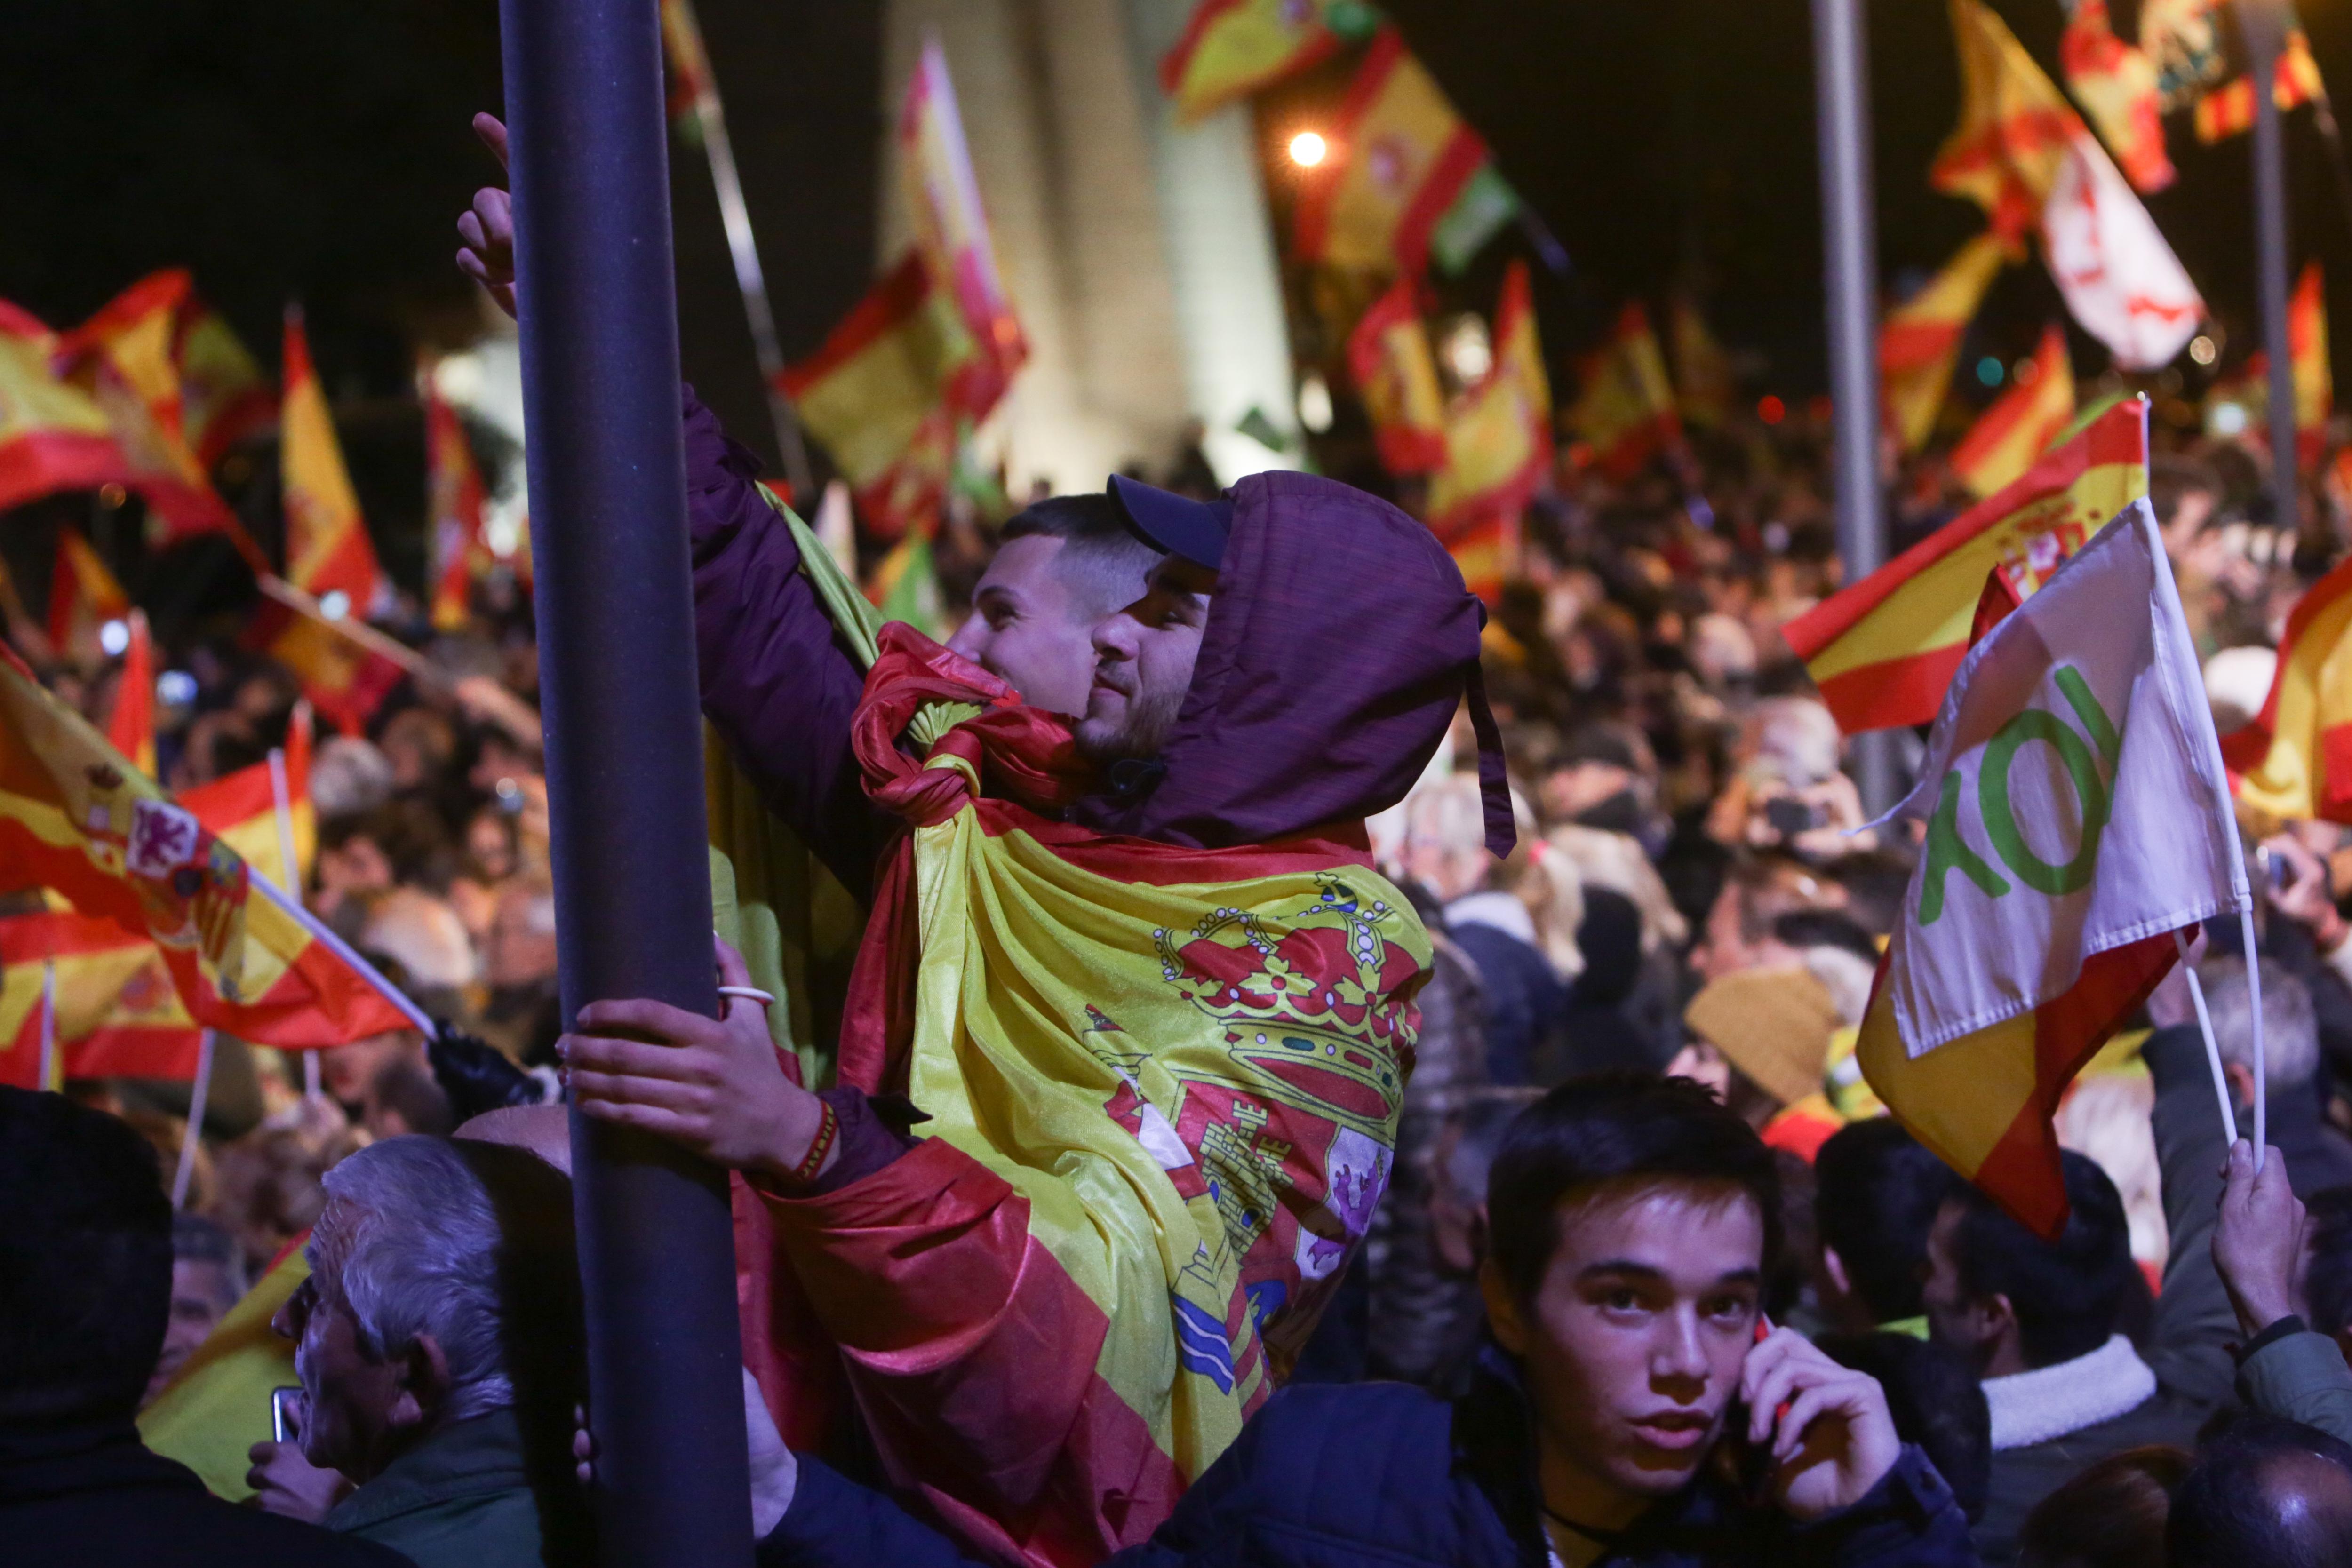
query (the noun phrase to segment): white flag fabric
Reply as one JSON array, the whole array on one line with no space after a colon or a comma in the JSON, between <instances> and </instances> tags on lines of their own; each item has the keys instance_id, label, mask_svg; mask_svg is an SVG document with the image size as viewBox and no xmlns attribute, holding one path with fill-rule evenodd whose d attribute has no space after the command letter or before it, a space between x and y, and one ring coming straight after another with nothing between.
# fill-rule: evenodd
<instances>
[{"instance_id":1,"label":"white flag fabric","mask_svg":"<svg viewBox=\"0 0 2352 1568\"><path fill-rule=\"evenodd\" d=\"M1895 812L1927 821L1929 829L1906 911L1890 945L1885 984L1904 1048L1911 1058L2060 998L2074 987L2087 957L2241 907L2247 892L2222 767L2195 657L2149 504L2138 500L2111 522L1971 650L1953 679L1931 737L1920 782Z\"/></svg>"},{"instance_id":2,"label":"white flag fabric","mask_svg":"<svg viewBox=\"0 0 2352 1568\"><path fill-rule=\"evenodd\" d=\"M2077 127L2042 207L2042 234L2047 265L2077 323L2105 345L2121 369L2155 370L2170 362L2196 334L2206 310L2199 292L2136 193L2086 129Z\"/></svg>"}]
</instances>

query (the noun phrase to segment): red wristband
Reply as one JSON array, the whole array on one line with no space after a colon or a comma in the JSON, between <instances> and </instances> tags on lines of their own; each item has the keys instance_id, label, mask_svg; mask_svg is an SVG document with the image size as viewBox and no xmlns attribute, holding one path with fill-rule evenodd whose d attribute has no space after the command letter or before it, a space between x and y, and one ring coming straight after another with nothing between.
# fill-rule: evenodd
<instances>
[{"instance_id":1,"label":"red wristband","mask_svg":"<svg viewBox=\"0 0 2352 1568\"><path fill-rule=\"evenodd\" d=\"M820 1124L803 1158L786 1176L786 1180L794 1184L803 1184L814 1179L831 1151L838 1133L839 1120L832 1103L820 1100L821 1111Z\"/></svg>"}]
</instances>

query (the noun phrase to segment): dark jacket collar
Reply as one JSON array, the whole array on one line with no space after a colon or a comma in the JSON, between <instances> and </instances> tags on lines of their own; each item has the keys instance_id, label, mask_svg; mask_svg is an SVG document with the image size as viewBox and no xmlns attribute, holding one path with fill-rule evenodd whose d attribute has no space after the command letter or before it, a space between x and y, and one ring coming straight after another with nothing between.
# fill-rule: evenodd
<instances>
[{"instance_id":1,"label":"dark jacket collar","mask_svg":"<svg viewBox=\"0 0 2352 1568\"><path fill-rule=\"evenodd\" d=\"M324 1522L331 1530L347 1532L367 1530L389 1519L459 1499L528 1488L521 1429L516 1412L510 1406L444 1427L394 1459L381 1474L349 1495L331 1511Z\"/></svg>"}]
</instances>

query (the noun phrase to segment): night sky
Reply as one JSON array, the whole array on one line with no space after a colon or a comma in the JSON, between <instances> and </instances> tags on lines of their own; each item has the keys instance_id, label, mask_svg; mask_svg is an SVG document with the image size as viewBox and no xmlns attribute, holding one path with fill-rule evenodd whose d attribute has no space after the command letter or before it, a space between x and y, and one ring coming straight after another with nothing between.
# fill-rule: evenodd
<instances>
[{"instance_id":1,"label":"night sky","mask_svg":"<svg viewBox=\"0 0 2352 1568\"><path fill-rule=\"evenodd\" d=\"M472 110L499 104L496 6L482 0L75 0L0 11L0 295L64 327L152 267L184 264L267 361L284 301L304 300L325 382L341 404L398 401L409 384L412 343L460 343L474 329L476 303L451 263L454 216L493 168L466 127ZM1575 279L1538 287L1549 349L1565 362L1630 293L1661 298L1678 277L1702 277L1720 335L1768 355L1771 385L1799 394L1820 384L1820 292L1809 15L1804 0L1390 0L1391 14L1576 260ZM806 352L860 292L871 270L881 7L868 0L703 0L702 8L790 353ZM1941 0L1876 0L1870 7L1882 273L1898 280L1936 266L1979 224L1973 208L1927 191L1924 171L1956 114L1958 82ZM764 415L703 164L682 151L673 175L687 372L744 437L765 447ZM2176 126L2171 145L2183 178L2150 206L2225 323L2244 326L2252 295L2246 138L2205 150ZM2292 118L2297 251L2347 256L2345 197L2305 112ZM1983 348L2013 357L2060 308L2039 265L2010 270L1979 329ZM2352 9L2329 7L2308 17L2324 75L2352 84ZM2000 0L1999 8L2035 56L2054 71L2058 0ZM1348 68L1337 64L1267 102L1269 113L1311 114L1343 89ZM1490 301L1496 256L1461 282L1465 303ZM2095 371L2099 351L2077 332L2077 365ZM2339 321L2352 299L2341 275L2331 292Z\"/></svg>"}]
</instances>

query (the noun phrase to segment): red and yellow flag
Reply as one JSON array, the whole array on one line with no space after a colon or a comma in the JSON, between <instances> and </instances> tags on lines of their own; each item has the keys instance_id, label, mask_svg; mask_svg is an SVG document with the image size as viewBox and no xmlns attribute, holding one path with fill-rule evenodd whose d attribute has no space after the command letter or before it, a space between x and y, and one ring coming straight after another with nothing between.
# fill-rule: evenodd
<instances>
[{"instance_id":1,"label":"red and yellow flag","mask_svg":"<svg viewBox=\"0 0 2352 1568\"><path fill-rule=\"evenodd\" d=\"M854 490L865 495L889 487L893 471L917 447L927 421L943 408L948 359L953 347L943 329L942 313L930 308L932 282L919 253L909 253L835 328L814 355L784 371L785 389L807 428L825 447ZM868 509L868 525L885 538L897 538L920 508L894 501L885 510ZM944 473L939 492L920 483L908 487L910 499L943 493Z\"/></svg>"},{"instance_id":2,"label":"red and yellow flag","mask_svg":"<svg viewBox=\"0 0 2352 1568\"><path fill-rule=\"evenodd\" d=\"M53 370L57 336L31 315L0 300L0 512L58 491L94 489L110 483L129 484L136 476L103 409L87 392L62 381Z\"/></svg>"},{"instance_id":3,"label":"red and yellow flag","mask_svg":"<svg viewBox=\"0 0 2352 1568\"><path fill-rule=\"evenodd\" d=\"M1938 273L1907 300L1887 311L1879 340L1879 361L1886 420L1906 452L1916 452L1927 443L1946 399L1961 341L1994 277L2015 247L1989 229L1965 243Z\"/></svg>"},{"instance_id":4,"label":"red and yellow flag","mask_svg":"<svg viewBox=\"0 0 2352 1568\"><path fill-rule=\"evenodd\" d=\"M1460 397L1444 416L1444 464L1432 477L1427 504L1429 520L1442 538L1452 538L1476 519L1507 515L1515 518L1544 476L1551 458L1551 402L1531 299L1528 270L1524 261L1513 261L1507 270L1494 320L1493 362L1485 379Z\"/></svg>"},{"instance_id":5,"label":"red and yellow flag","mask_svg":"<svg viewBox=\"0 0 2352 1568\"><path fill-rule=\"evenodd\" d=\"M296 704L282 753L181 792L177 800L222 842L279 888L292 891L306 887L317 844L316 811L309 788L314 727L309 704ZM288 834L293 841L295 866L288 869L277 810L281 789L286 801Z\"/></svg>"},{"instance_id":6,"label":"red and yellow flag","mask_svg":"<svg viewBox=\"0 0 2352 1568\"><path fill-rule=\"evenodd\" d=\"M2146 402L2130 399L2098 415L2072 439L2042 456L2025 475L1869 576L1850 586L1781 628L1844 732L1931 723L1964 653L1989 572L2002 565L2021 594L2028 594L2095 531L2147 489Z\"/></svg>"},{"instance_id":7,"label":"red and yellow flag","mask_svg":"<svg viewBox=\"0 0 2352 1568\"><path fill-rule=\"evenodd\" d=\"M364 618L375 612L385 585L344 464L327 402L313 369L299 309L289 309L286 319L281 457L286 529L286 579L322 601L333 593L344 594L349 614Z\"/></svg>"},{"instance_id":8,"label":"red and yellow flag","mask_svg":"<svg viewBox=\"0 0 2352 1568\"><path fill-rule=\"evenodd\" d=\"M0 918L0 1083L38 1089L44 988L54 977L54 1071L58 1078L140 1077L190 1079L194 1073L202 1032L182 1005L156 944L110 921L68 912L46 912Z\"/></svg>"},{"instance_id":9,"label":"red and yellow flag","mask_svg":"<svg viewBox=\"0 0 2352 1568\"><path fill-rule=\"evenodd\" d=\"M211 533L226 534L250 562L259 560L258 550L210 483L207 463L192 442L183 362L184 328L211 315L194 301L188 274L174 268L150 276L129 287L58 343L62 372L104 407L134 472L130 484L149 503L151 538L159 545ZM225 324L211 317L200 333L208 398L200 432L220 451L239 429L218 423L254 392L234 360L241 352Z\"/></svg>"},{"instance_id":10,"label":"red and yellow flag","mask_svg":"<svg viewBox=\"0 0 2352 1568\"><path fill-rule=\"evenodd\" d=\"M251 1445L272 1437L271 1390L300 1381L294 1366L293 1343L271 1331L270 1321L309 1275L306 1232L290 1242L246 1297L226 1314L155 1399L138 1413L141 1437L152 1450L190 1467L215 1496L238 1503L255 1494L247 1481Z\"/></svg>"},{"instance_id":11,"label":"red and yellow flag","mask_svg":"<svg viewBox=\"0 0 2352 1568\"><path fill-rule=\"evenodd\" d=\"M295 1049L331 1046L411 1026L407 1016L314 935L303 919L257 888L243 859L126 761L95 729L46 691L10 656L0 660L0 860L29 884L55 889L84 915L107 919L157 944L185 1009L199 1022L254 1042Z\"/></svg>"},{"instance_id":12,"label":"red and yellow flag","mask_svg":"<svg viewBox=\"0 0 2352 1568\"><path fill-rule=\"evenodd\" d=\"M2156 64L2145 51L2116 36L2105 0L2074 0L2060 41L2060 66L2077 101L2083 105L2126 176L2141 193L2154 193L2169 185L2177 176L2164 141L2161 98Z\"/></svg>"},{"instance_id":13,"label":"red and yellow flag","mask_svg":"<svg viewBox=\"0 0 2352 1568\"><path fill-rule=\"evenodd\" d=\"M126 620L128 638L107 730L109 743L150 778L157 774L154 722L155 675L151 635L146 615L135 608L129 612Z\"/></svg>"},{"instance_id":14,"label":"red and yellow flag","mask_svg":"<svg viewBox=\"0 0 2352 1568\"><path fill-rule=\"evenodd\" d=\"M1401 277L1363 314L1347 340L1348 363L1373 430L1377 452L1384 467L1396 476L1426 473L1440 466L1445 459L1445 407L1428 334L1418 308L1416 281Z\"/></svg>"},{"instance_id":15,"label":"red and yellow flag","mask_svg":"<svg viewBox=\"0 0 2352 1568\"><path fill-rule=\"evenodd\" d=\"M1664 361L1643 305L1638 300L1623 308L1607 342L1583 363L1581 393L1566 416L1569 430L1590 446L1594 463L1607 476L1621 480L1633 476L1652 457L1682 441L1681 424Z\"/></svg>"},{"instance_id":16,"label":"red and yellow flag","mask_svg":"<svg viewBox=\"0 0 2352 1568\"><path fill-rule=\"evenodd\" d=\"M1159 76L1163 90L1174 100L1179 121L1188 125L1281 78L1325 59L1339 47L1339 38L1325 25L1319 0L1198 0L1181 38L1160 62Z\"/></svg>"},{"instance_id":17,"label":"red and yellow flag","mask_svg":"<svg viewBox=\"0 0 2352 1568\"><path fill-rule=\"evenodd\" d=\"M61 656L92 665L105 656L100 644L101 630L107 623L122 620L131 612L131 601L98 552L79 532L68 527L58 529L47 608L47 632L50 643Z\"/></svg>"},{"instance_id":18,"label":"red and yellow flag","mask_svg":"<svg viewBox=\"0 0 2352 1568\"><path fill-rule=\"evenodd\" d=\"M666 109L674 128L692 139L700 139L698 114L703 101L716 96L716 83L698 17L689 0L660 0L658 10L666 71Z\"/></svg>"},{"instance_id":19,"label":"red and yellow flag","mask_svg":"<svg viewBox=\"0 0 2352 1568\"><path fill-rule=\"evenodd\" d=\"M1377 34L1333 127L1330 154L1309 175L1297 209L1295 241L1299 258L1308 263L1419 274L1425 264L1433 230L1487 160L1486 145L1461 118L1423 68L1408 52L1393 26Z\"/></svg>"},{"instance_id":20,"label":"red and yellow flag","mask_svg":"<svg viewBox=\"0 0 2352 1568\"><path fill-rule=\"evenodd\" d=\"M1952 474L1971 492L1981 498L2000 490L2027 471L2058 434L2073 421L2075 413L2074 386L2063 328L2055 324L2048 327L2017 385L1989 405L1950 455Z\"/></svg>"},{"instance_id":21,"label":"red and yellow flag","mask_svg":"<svg viewBox=\"0 0 2352 1568\"><path fill-rule=\"evenodd\" d=\"M2289 304L2288 327L2299 463L2307 467L2317 464L2326 444L2327 425L2332 413L2332 378L2325 298L2325 279L2320 263L2315 259L2307 263Z\"/></svg>"},{"instance_id":22,"label":"red and yellow flag","mask_svg":"<svg viewBox=\"0 0 2352 1568\"><path fill-rule=\"evenodd\" d=\"M1697 304L1688 297L1677 296L1672 306L1669 325L1678 409L1685 422L1711 429L1722 426L1729 418L1738 390L1730 357L1710 329Z\"/></svg>"},{"instance_id":23,"label":"red and yellow flag","mask_svg":"<svg viewBox=\"0 0 2352 1568\"><path fill-rule=\"evenodd\" d=\"M2198 98L2194 109L2195 131L2201 142L2211 143L2251 131L2254 117L2252 74L2242 73ZM2276 108L2283 112L2326 98L2324 84L2302 26L2290 27L2273 75L2273 96Z\"/></svg>"},{"instance_id":24,"label":"red and yellow flag","mask_svg":"<svg viewBox=\"0 0 2352 1568\"><path fill-rule=\"evenodd\" d=\"M2281 642L2274 679L2260 716L2221 741L2233 791L2241 801L2282 821L2320 820L2352 824L2352 559L2347 559L2308 590L2292 610Z\"/></svg>"},{"instance_id":25,"label":"red and yellow flag","mask_svg":"<svg viewBox=\"0 0 2352 1568\"><path fill-rule=\"evenodd\" d=\"M431 621L436 631L460 631L469 619L471 586L495 563L484 536L485 491L466 434L455 410L438 395L428 376L422 378L433 554Z\"/></svg>"},{"instance_id":26,"label":"red and yellow flag","mask_svg":"<svg viewBox=\"0 0 2352 1568\"><path fill-rule=\"evenodd\" d=\"M936 38L927 40L903 100L898 131L899 168L912 219L917 250L930 276L932 304L945 308L948 329L964 340L951 344L945 366L945 400L957 413L975 422L988 415L1028 356L1026 340L1001 279L943 49Z\"/></svg>"},{"instance_id":27,"label":"red and yellow flag","mask_svg":"<svg viewBox=\"0 0 2352 1568\"><path fill-rule=\"evenodd\" d=\"M1928 180L1935 189L1976 202L1987 214L1996 233L2014 238L2035 227L2074 137L2085 128L2074 111L1997 15L1978 0L1950 0L1962 79L1961 120L1937 152Z\"/></svg>"}]
</instances>

